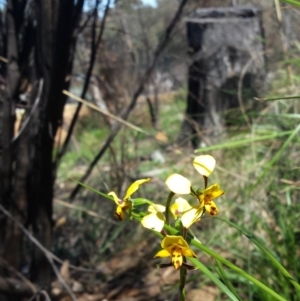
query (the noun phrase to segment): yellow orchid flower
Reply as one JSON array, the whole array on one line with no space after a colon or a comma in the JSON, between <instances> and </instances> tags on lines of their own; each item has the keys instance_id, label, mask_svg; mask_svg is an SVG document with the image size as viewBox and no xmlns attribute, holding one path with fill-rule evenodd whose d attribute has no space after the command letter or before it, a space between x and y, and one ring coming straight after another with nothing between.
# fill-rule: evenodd
<instances>
[{"instance_id":1,"label":"yellow orchid flower","mask_svg":"<svg viewBox=\"0 0 300 301\"><path fill-rule=\"evenodd\" d=\"M212 216L216 215L218 213L218 209L216 205L213 200L214 199L224 194L225 193L224 191L220 189L220 185L218 184L213 184L198 194L198 198L200 203L200 208L206 207L205 208L205 210Z\"/></svg>"},{"instance_id":2,"label":"yellow orchid flower","mask_svg":"<svg viewBox=\"0 0 300 301\"><path fill-rule=\"evenodd\" d=\"M204 176L208 177L213 171L215 167L216 163L216 160L210 155L200 155L195 158L193 162L193 165L198 172L199 173Z\"/></svg>"},{"instance_id":3,"label":"yellow orchid flower","mask_svg":"<svg viewBox=\"0 0 300 301\"><path fill-rule=\"evenodd\" d=\"M185 199L181 198L177 198L173 204L170 208L170 210L172 213L175 219L181 217L181 220L183 227L188 228L195 222L200 220L200 219L203 214L203 206L202 208L198 206L191 206Z\"/></svg>"},{"instance_id":4,"label":"yellow orchid flower","mask_svg":"<svg viewBox=\"0 0 300 301\"><path fill-rule=\"evenodd\" d=\"M167 257L171 256L172 260L172 264L177 271L183 264L183 256L196 258L197 257L194 252L190 249L188 244L182 236L172 236L167 235L161 242L161 247L164 249L160 251L154 256L154 258L163 257Z\"/></svg>"},{"instance_id":5,"label":"yellow orchid flower","mask_svg":"<svg viewBox=\"0 0 300 301\"><path fill-rule=\"evenodd\" d=\"M167 178L166 182L165 182L168 188L173 192L177 194L190 194L191 190L191 182L186 178L179 174L172 174Z\"/></svg>"},{"instance_id":6,"label":"yellow orchid flower","mask_svg":"<svg viewBox=\"0 0 300 301\"><path fill-rule=\"evenodd\" d=\"M148 211L149 214L142 218L141 223L145 228L151 229L156 231L161 232L164 226L165 220L165 216L164 218L163 212L165 212L165 206L158 204L154 204L149 206Z\"/></svg>"},{"instance_id":7,"label":"yellow orchid flower","mask_svg":"<svg viewBox=\"0 0 300 301\"><path fill-rule=\"evenodd\" d=\"M115 218L119 220L119 221L123 221L125 218L125 212L131 207L131 203L129 200L132 194L138 190L140 185L150 181L150 178L146 178L148 179L144 179L138 180L131 184L127 190L124 198L123 199L119 199L115 192L112 191L107 194L110 196L112 196L117 206L116 210L114 214Z\"/></svg>"}]
</instances>

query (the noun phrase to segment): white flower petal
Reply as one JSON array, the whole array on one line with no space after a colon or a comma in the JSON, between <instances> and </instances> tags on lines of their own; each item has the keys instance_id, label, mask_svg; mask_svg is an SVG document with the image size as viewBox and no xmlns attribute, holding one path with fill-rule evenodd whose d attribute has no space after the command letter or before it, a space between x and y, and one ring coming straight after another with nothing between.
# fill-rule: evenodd
<instances>
[{"instance_id":1,"label":"white flower petal","mask_svg":"<svg viewBox=\"0 0 300 301\"><path fill-rule=\"evenodd\" d=\"M202 209L200 212L198 208L191 208L182 215L181 220L182 224L185 228L189 228L194 222L199 221L202 214Z\"/></svg>"},{"instance_id":2,"label":"white flower petal","mask_svg":"<svg viewBox=\"0 0 300 301\"><path fill-rule=\"evenodd\" d=\"M179 174L173 174L167 178L166 183L166 184L171 191L178 194L190 194L191 190L191 185L190 181L186 178Z\"/></svg>"},{"instance_id":3,"label":"white flower petal","mask_svg":"<svg viewBox=\"0 0 300 301\"><path fill-rule=\"evenodd\" d=\"M207 177L212 173L214 169L216 164L216 160L210 155L200 155L194 159L193 164L196 170L202 175Z\"/></svg>"},{"instance_id":4,"label":"white flower petal","mask_svg":"<svg viewBox=\"0 0 300 301\"><path fill-rule=\"evenodd\" d=\"M148 212L150 213L165 212L165 206L158 204L153 204L148 207Z\"/></svg>"},{"instance_id":5,"label":"white flower petal","mask_svg":"<svg viewBox=\"0 0 300 301\"><path fill-rule=\"evenodd\" d=\"M160 213L154 214L156 213L152 213L148 215L147 215L141 220L141 224L146 228L154 230L158 232L161 232L163 228L164 224L164 222L163 215Z\"/></svg>"}]
</instances>

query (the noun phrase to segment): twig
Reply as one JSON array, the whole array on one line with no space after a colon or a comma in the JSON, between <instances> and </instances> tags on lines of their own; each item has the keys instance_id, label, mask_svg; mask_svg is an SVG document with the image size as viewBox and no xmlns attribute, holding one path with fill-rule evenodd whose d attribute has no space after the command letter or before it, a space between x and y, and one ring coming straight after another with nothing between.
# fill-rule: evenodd
<instances>
[{"instance_id":1,"label":"twig","mask_svg":"<svg viewBox=\"0 0 300 301\"><path fill-rule=\"evenodd\" d=\"M0 276L0 292L3 292L4 294L23 297L26 296L31 296L36 293L36 289L33 290L32 286L30 286L26 283L20 280L15 279L6 277L6 278Z\"/></svg>"},{"instance_id":2,"label":"twig","mask_svg":"<svg viewBox=\"0 0 300 301\"><path fill-rule=\"evenodd\" d=\"M69 92L70 91L63 90L62 93L70 97L87 106L101 113L102 114L107 116L131 128L148 136L152 136L147 132L145 131L141 128L119 117L108 112L103 110L95 105L75 95Z\"/></svg>"},{"instance_id":3,"label":"twig","mask_svg":"<svg viewBox=\"0 0 300 301\"><path fill-rule=\"evenodd\" d=\"M118 222L105 217L105 216L100 215L95 212L82 207L76 206L72 204L68 203L58 199L54 199L54 202L62 206L79 211L83 212L91 216L99 218L105 220L105 222L115 225L116 225L120 224Z\"/></svg>"},{"instance_id":4,"label":"twig","mask_svg":"<svg viewBox=\"0 0 300 301\"><path fill-rule=\"evenodd\" d=\"M71 289L65 281L61 276L57 268L54 263L54 260L60 263L64 262L56 256L42 245L17 219L14 218L10 212L8 212L0 203L0 210L10 219L18 226L31 241L34 244L42 251L48 260L53 269L53 270L57 277L59 281L69 294L72 300L75 301L77 300L74 294ZM73 266L71 267L74 268L78 270L83 270ZM92 271L95 272L97 271Z\"/></svg>"},{"instance_id":5,"label":"twig","mask_svg":"<svg viewBox=\"0 0 300 301\"><path fill-rule=\"evenodd\" d=\"M175 15L166 30L163 38L157 47L154 56L153 60L143 76L139 85L135 92L129 105L124 112L119 116L123 119L126 120L131 112L135 106L138 98L143 91L145 85L149 78L152 73L159 56L160 56L168 41L170 36L176 25L186 4L187 4L188 0L182 0L179 6ZM83 183L89 176L97 163L109 147L120 130L122 125L119 123L112 128L111 132L106 141L98 153L90 164L86 172L80 180L79 182ZM78 183L77 185L70 195L70 199L73 200L79 191L83 187Z\"/></svg>"},{"instance_id":6,"label":"twig","mask_svg":"<svg viewBox=\"0 0 300 301\"><path fill-rule=\"evenodd\" d=\"M51 301L51 300L48 294L45 290L41 290L37 292L27 301L31 301L35 300L38 295L43 295L45 297L45 301Z\"/></svg>"},{"instance_id":7,"label":"twig","mask_svg":"<svg viewBox=\"0 0 300 301\"><path fill-rule=\"evenodd\" d=\"M38 240L25 228L19 223L11 216L12 220L17 223L21 230L22 230L35 245L36 241L38 243L37 248L38 246L43 252L47 251L47 252L53 259L54 260L62 265L64 262L65 261L59 258L54 254L42 246ZM69 264L69 268L75 270L75 271L91 273L99 273L99 270L77 267L71 264ZM1 204L0 205L0 210L4 209L3 208ZM40 248L41 246L43 249Z\"/></svg>"},{"instance_id":8,"label":"twig","mask_svg":"<svg viewBox=\"0 0 300 301\"><path fill-rule=\"evenodd\" d=\"M0 56L0 61L5 62L3 63L8 63L8 59L2 56Z\"/></svg>"},{"instance_id":9,"label":"twig","mask_svg":"<svg viewBox=\"0 0 300 301\"><path fill-rule=\"evenodd\" d=\"M105 26L106 20L108 14L110 2L112 0L108 0L107 3L104 14L100 30L97 40L95 42L96 20L97 20L99 0L96 3L94 12L95 16L94 22L92 30L92 34L93 40L91 50L91 55L89 67L87 71L86 77L83 89L81 94L81 98L85 99L85 95L88 89L90 80L95 62L96 60L97 50L102 39L103 34ZM57 165L64 154L69 144L71 137L81 109L83 103L79 103L73 117L68 131L67 136L61 149L57 156L55 164Z\"/></svg>"},{"instance_id":10,"label":"twig","mask_svg":"<svg viewBox=\"0 0 300 301\"><path fill-rule=\"evenodd\" d=\"M63 264L64 261L48 250L25 228L21 223L17 220L0 204L0 211L1 211L9 218L17 224L17 225L25 234L41 251L45 253L46 252L50 256L57 262ZM69 267L69 268L82 272L96 273L100 272L98 270L82 268L78 267L75 266L70 264Z\"/></svg>"},{"instance_id":11,"label":"twig","mask_svg":"<svg viewBox=\"0 0 300 301\"><path fill-rule=\"evenodd\" d=\"M14 274L23 282L21 283L26 283L29 288L30 288L33 293L37 292L37 289L34 284L30 281L23 275L12 266L3 258L1 256L0 261L0 266L4 265L6 269L10 272Z\"/></svg>"},{"instance_id":12,"label":"twig","mask_svg":"<svg viewBox=\"0 0 300 301\"><path fill-rule=\"evenodd\" d=\"M56 266L55 265L53 260L56 256L49 251L26 229L24 227L19 221L12 216L10 212L8 212L0 203L0 210L20 228L24 233L44 254L48 260L53 269L54 273L56 274L57 278L59 281L69 294L71 298L73 301L77 301L77 299L71 289L65 281L61 276Z\"/></svg>"},{"instance_id":13,"label":"twig","mask_svg":"<svg viewBox=\"0 0 300 301\"><path fill-rule=\"evenodd\" d=\"M77 299L73 292L69 286L63 278L60 273L60 272L56 266L53 260L52 254L45 253L45 255L47 258L58 280L66 290L73 301L77 301Z\"/></svg>"}]
</instances>

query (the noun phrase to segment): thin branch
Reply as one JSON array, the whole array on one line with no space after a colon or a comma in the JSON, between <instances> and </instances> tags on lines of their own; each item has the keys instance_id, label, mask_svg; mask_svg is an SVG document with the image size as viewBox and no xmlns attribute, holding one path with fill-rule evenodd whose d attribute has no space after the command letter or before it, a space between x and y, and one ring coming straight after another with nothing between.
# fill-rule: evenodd
<instances>
[{"instance_id":1,"label":"thin branch","mask_svg":"<svg viewBox=\"0 0 300 301\"><path fill-rule=\"evenodd\" d=\"M102 114L111 118L131 128L148 136L152 136L150 134L141 128L131 123L124 120L119 117L108 112L103 110L97 106L75 95L69 92L70 91L63 90L63 94L64 94L93 109L101 113Z\"/></svg>"},{"instance_id":2,"label":"thin branch","mask_svg":"<svg viewBox=\"0 0 300 301\"><path fill-rule=\"evenodd\" d=\"M93 42L92 40L91 55L90 62L85 81L83 89L81 94L81 98L85 99L85 95L88 89L90 80L95 63L97 54L97 51L102 38L105 27L106 19L108 14L110 2L112 0L108 0L105 10L102 22L97 41L95 41L96 22L98 13L98 9L99 1L96 2L94 13L95 13L95 17L92 32ZM70 141L71 137L81 109L83 103L78 103L78 105L71 122L70 127L68 131L67 136L61 149L57 156L56 161L56 165L60 160L65 153Z\"/></svg>"},{"instance_id":3,"label":"thin branch","mask_svg":"<svg viewBox=\"0 0 300 301\"><path fill-rule=\"evenodd\" d=\"M88 27L87 25L93 15L93 13L90 13L87 17L83 24L78 28L78 34L82 32L84 29Z\"/></svg>"},{"instance_id":4,"label":"thin branch","mask_svg":"<svg viewBox=\"0 0 300 301\"><path fill-rule=\"evenodd\" d=\"M35 293L37 292L37 289L35 285L30 281L21 273L8 263L5 259L0 257L0 266L5 268L6 269L12 274L13 274L18 278L19 278L21 282L28 286L29 290L30 288L32 292Z\"/></svg>"},{"instance_id":5,"label":"thin branch","mask_svg":"<svg viewBox=\"0 0 300 301\"><path fill-rule=\"evenodd\" d=\"M0 292L4 293L6 295L18 296L20 297L31 296L36 293L36 288L35 290L25 282L24 281L6 277L5 278L0 276Z\"/></svg>"},{"instance_id":6,"label":"thin branch","mask_svg":"<svg viewBox=\"0 0 300 301\"><path fill-rule=\"evenodd\" d=\"M56 261L63 264L63 260L60 259L55 255L47 249L29 232L17 219L13 217L11 213L8 211L0 204L0 210L19 227L32 243L38 247L44 254L48 260L53 269L53 270L61 284L66 290L69 294L73 301L77 300L74 294L71 289L65 281L61 276L57 268L54 263L54 261ZM76 266L70 265L69 266L69 267L79 271L88 272L100 272L95 270L90 270L82 268L77 268Z\"/></svg>"},{"instance_id":7,"label":"thin branch","mask_svg":"<svg viewBox=\"0 0 300 301\"><path fill-rule=\"evenodd\" d=\"M28 301L32 301L36 300L36 297L40 295L43 295L45 299L45 301L51 301L51 300L48 294L45 290L41 290L39 291L32 296Z\"/></svg>"},{"instance_id":8,"label":"thin branch","mask_svg":"<svg viewBox=\"0 0 300 301\"><path fill-rule=\"evenodd\" d=\"M77 299L71 289L65 281L60 274L60 273L54 263L54 259L55 255L53 254L48 250L30 233L18 220L13 217L9 211L7 211L0 203L0 210L10 219L17 225L32 242L42 251L48 260L57 278L62 285L66 290L70 296L73 301L77 301Z\"/></svg>"},{"instance_id":9,"label":"thin branch","mask_svg":"<svg viewBox=\"0 0 300 301\"><path fill-rule=\"evenodd\" d=\"M100 219L105 220L105 222L110 224L117 225L120 223L116 221L105 217L105 216L99 214L91 210L89 210L83 207L77 206L74 205L63 201L58 199L54 199L54 201L55 203L65 207L68 208L82 212L86 213L88 215L99 218Z\"/></svg>"},{"instance_id":10,"label":"thin branch","mask_svg":"<svg viewBox=\"0 0 300 301\"><path fill-rule=\"evenodd\" d=\"M179 6L175 15L167 28L163 37L156 49L153 60L151 64L148 68L143 76L139 85L135 92L129 105L126 110L122 113L120 117L124 120L126 120L131 112L135 106L138 98L143 91L145 85L153 71L158 58L164 49L168 41L170 36L174 29L181 15L184 8L188 1L189 0L182 0ZM93 169L97 163L109 147L118 133L122 126L122 123L118 123L112 128L111 132L106 141L94 159L90 164L86 172L83 177L78 182L84 183L91 173ZM82 187L79 183L77 185L70 195L70 200L74 199L77 194Z\"/></svg>"}]
</instances>

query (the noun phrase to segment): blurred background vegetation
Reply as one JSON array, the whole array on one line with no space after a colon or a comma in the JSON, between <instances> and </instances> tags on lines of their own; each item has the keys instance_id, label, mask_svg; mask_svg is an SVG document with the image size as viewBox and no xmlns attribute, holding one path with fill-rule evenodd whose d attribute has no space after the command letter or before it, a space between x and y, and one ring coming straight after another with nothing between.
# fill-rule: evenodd
<instances>
[{"instance_id":1,"label":"blurred background vegetation","mask_svg":"<svg viewBox=\"0 0 300 301\"><path fill-rule=\"evenodd\" d=\"M217 202L219 209L218 217L227 219L241 227L261 241L292 275L300 282L300 222L300 137L299 133L300 107L300 37L299 8L290 4L281 3L280 15L275 1L254 1L249 0L223 1L189 0L183 15L172 34L130 116L128 121L144 130L146 134L124 126L85 180L85 184L105 193L113 190L122 197L130 183L137 179L151 177L151 182L140 188L138 195L158 203L165 203L168 192L164 182L168 175L176 172L184 175L197 184L202 180L191 165L195 153L212 154L217 159L217 167L210 179L210 184L218 182L227 193ZM172 269L158 270L152 257L159 248L159 240L155 235L130 220L120 223L113 219L115 205L89 190L81 189L75 194L76 180L81 180L117 122L87 106L83 106L68 147L58 166L55 187L53 219L54 223L52 252L64 261L58 268L80 300L177 300L178 274ZM246 122L239 106L230 113L230 122L217 138L205 140L199 149L194 150L189 142L178 139L185 116L187 97L187 72L188 64L186 36L186 17L197 8L228 6L250 5L262 8L265 37L265 55L267 59L266 92L250 102L254 105L246 113L251 123ZM178 1L170 0L157 0L151 5L138 0L116 0L109 10L88 90L84 98L101 109L117 116L128 105L140 82L142 77L153 61L156 47L177 9ZM246 236L220 219L205 217L205 221L198 223L194 229L195 233L202 243L214 250L272 288L287 300L296 301L300 299L290 283L251 242ZM82 22L87 24L78 35L70 91L76 95L80 95L90 56L93 1L87 1L84 7ZM196 271L188 273L187 300L228 300L204 275ZM234 286L241 300L274 300L230 270L225 268L227 277ZM67 134L78 101L70 98L64 108L64 121L55 138L54 156L60 149ZM52 292L57 300L68 300L68 295L59 283L53 282ZM218 275L219 271L215 261L203 253L198 253L198 258ZM97 23L97 31L101 29L106 2L101 2ZM23 271L31 262L25 259L23 263ZM68 264L79 266L82 270L71 269ZM92 268L97 273L83 270Z\"/></svg>"}]
</instances>

